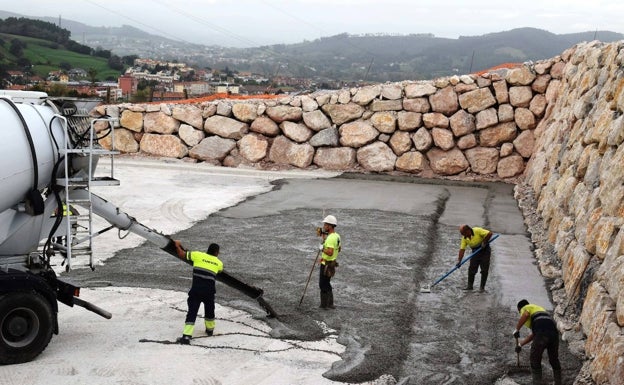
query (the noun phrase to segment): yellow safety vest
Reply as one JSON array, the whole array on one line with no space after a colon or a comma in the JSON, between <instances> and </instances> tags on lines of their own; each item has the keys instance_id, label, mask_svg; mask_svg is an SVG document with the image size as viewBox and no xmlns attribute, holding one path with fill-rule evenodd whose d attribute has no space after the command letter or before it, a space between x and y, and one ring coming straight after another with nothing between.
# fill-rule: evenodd
<instances>
[{"instance_id":1,"label":"yellow safety vest","mask_svg":"<svg viewBox=\"0 0 624 385\"><path fill-rule=\"evenodd\" d=\"M462 236L460 247L461 250L465 250L468 245L472 249L473 249L481 245L482 242L489 232L488 230L478 227L472 227L473 233L473 237L467 238Z\"/></svg>"},{"instance_id":2,"label":"yellow safety vest","mask_svg":"<svg viewBox=\"0 0 624 385\"><path fill-rule=\"evenodd\" d=\"M322 259L321 263L324 264L324 261L333 261L337 259L340 250L341 242L340 235L335 232L328 235L323 244L324 248L333 248L333 255L329 256L323 252L322 255Z\"/></svg>"},{"instance_id":3,"label":"yellow safety vest","mask_svg":"<svg viewBox=\"0 0 624 385\"><path fill-rule=\"evenodd\" d=\"M532 328L532 322L533 316L537 313L542 312L546 312L546 311L543 307L533 304L528 304L521 308L520 313L523 314L526 312L529 314L529 318L527 320L523 325L530 329Z\"/></svg>"},{"instance_id":4,"label":"yellow safety vest","mask_svg":"<svg viewBox=\"0 0 624 385\"><path fill-rule=\"evenodd\" d=\"M215 276L223 270L223 265L222 261L218 258L212 255L203 252L197 251L186 251L186 259L192 262L194 267L193 272L194 277L209 279L214 280Z\"/></svg>"}]
</instances>

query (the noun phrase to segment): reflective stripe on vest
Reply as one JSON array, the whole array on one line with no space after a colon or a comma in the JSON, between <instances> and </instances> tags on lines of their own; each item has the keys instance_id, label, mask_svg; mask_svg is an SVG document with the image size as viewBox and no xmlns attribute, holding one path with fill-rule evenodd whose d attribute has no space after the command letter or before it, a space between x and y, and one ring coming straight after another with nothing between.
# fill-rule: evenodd
<instances>
[{"instance_id":1,"label":"reflective stripe on vest","mask_svg":"<svg viewBox=\"0 0 624 385\"><path fill-rule=\"evenodd\" d=\"M193 262L194 271L194 275L197 275L203 278L214 279L214 276L219 273L223 270L223 263L216 257L206 253L198 251L187 251L186 255L186 259Z\"/></svg>"}]
</instances>

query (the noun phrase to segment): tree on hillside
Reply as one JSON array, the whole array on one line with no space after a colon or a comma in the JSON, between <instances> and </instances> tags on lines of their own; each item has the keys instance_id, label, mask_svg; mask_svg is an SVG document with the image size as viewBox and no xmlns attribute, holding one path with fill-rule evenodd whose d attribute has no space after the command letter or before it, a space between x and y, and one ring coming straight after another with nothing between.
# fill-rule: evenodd
<instances>
[{"instance_id":1,"label":"tree on hillside","mask_svg":"<svg viewBox=\"0 0 624 385\"><path fill-rule=\"evenodd\" d=\"M0 19L0 33L4 33L30 37L41 39L57 43L64 46L67 49L74 52L90 55L92 50L90 47L78 43L70 39L70 31L59 27L52 23L42 21L33 19L9 17L3 20Z\"/></svg>"},{"instance_id":2,"label":"tree on hillside","mask_svg":"<svg viewBox=\"0 0 624 385\"><path fill-rule=\"evenodd\" d=\"M11 42L10 49L9 47L9 52L13 55L17 57L21 57L23 54L23 48L25 48L27 44L18 39L12 39Z\"/></svg>"},{"instance_id":3,"label":"tree on hillside","mask_svg":"<svg viewBox=\"0 0 624 385\"><path fill-rule=\"evenodd\" d=\"M70 41L70 31L57 27L55 24L34 19L10 17L0 21L0 32L11 34L38 38L63 44Z\"/></svg>"},{"instance_id":4,"label":"tree on hillside","mask_svg":"<svg viewBox=\"0 0 624 385\"><path fill-rule=\"evenodd\" d=\"M87 72L89 79L92 85L96 85L95 84L97 81L97 76L98 72L95 68L91 67L90 67Z\"/></svg>"},{"instance_id":5,"label":"tree on hillside","mask_svg":"<svg viewBox=\"0 0 624 385\"><path fill-rule=\"evenodd\" d=\"M112 55L108 60L108 66L113 69L120 71L124 69L124 65L121 58L120 57L116 55Z\"/></svg>"},{"instance_id":6,"label":"tree on hillside","mask_svg":"<svg viewBox=\"0 0 624 385\"><path fill-rule=\"evenodd\" d=\"M107 59L111 57L111 55L112 55L110 50L106 50L101 47L97 47L93 52L93 56L105 58Z\"/></svg>"},{"instance_id":7,"label":"tree on hillside","mask_svg":"<svg viewBox=\"0 0 624 385\"><path fill-rule=\"evenodd\" d=\"M122 63L129 66L133 66L135 61L135 60L139 58L138 55L130 55L126 56L123 56L121 59Z\"/></svg>"}]
</instances>

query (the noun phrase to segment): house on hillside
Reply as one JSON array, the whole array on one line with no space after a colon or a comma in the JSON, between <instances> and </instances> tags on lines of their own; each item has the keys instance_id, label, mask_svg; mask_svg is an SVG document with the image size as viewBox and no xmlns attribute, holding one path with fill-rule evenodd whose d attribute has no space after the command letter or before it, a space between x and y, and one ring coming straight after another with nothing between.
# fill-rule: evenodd
<instances>
[{"instance_id":1,"label":"house on hillside","mask_svg":"<svg viewBox=\"0 0 624 385\"><path fill-rule=\"evenodd\" d=\"M187 96L197 96L209 94L213 93L211 85L207 82L203 81L195 81L191 82L175 82L173 91L176 92L182 92L183 94L186 90Z\"/></svg>"},{"instance_id":2,"label":"house on hillside","mask_svg":"<svg viewBox=\"0 0 624 385\"><path fill-rule=\"evenodd\" d=\"M222 84L215 84L213 88L214 88L214 93L239 94L240 92L240 86L236 84L230 84L226 83L224 84L220 83Z\"/></svg>"},{"instance_id":3,"label":"house on hillside","mask_svg":"<svg viewBox=\"0 0 624 385\"><path fill-rule=\"evenodd\" d=\"M73 68L69 70L67 74L68 74L69 78L74 79L85 78L88 76L88 72L85 70L81 68Z\"/></svg>"},{"instance_id":4,"label":"house on hillside","mask_svg":"<svg viewBox=\"0 0 624 385\"><path fill-rule=\"evenodd\" d=\"M128 98L136 93L138 84L138 79L128 74L124 74L118 78L118 87L126 98Z\"/></svg>"},{"instance_id":5,"label":"house on hillside","mask_svg":"<svg viewBox=\"0 0 624 385\"><path fill-rule=\"evenodd\" d=\"M9 70L7 72L12 82L13 81L19 80L24 78L24 72L20 71L15 71Z\"/></svg>"}]
</instances>

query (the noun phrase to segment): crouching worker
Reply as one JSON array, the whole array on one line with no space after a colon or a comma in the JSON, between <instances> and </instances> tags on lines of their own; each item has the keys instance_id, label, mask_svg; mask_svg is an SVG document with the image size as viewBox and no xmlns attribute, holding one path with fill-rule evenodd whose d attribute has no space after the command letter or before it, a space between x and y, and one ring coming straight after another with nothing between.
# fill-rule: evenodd
<instances>
[{"instance_id":1,"label":"crouching worker","mask_svg":"<svg viewBox=\"0 0 624 385\"><path fill-rule=\"evenodd\" d=\"M182 248L180 241L176 240L175 244L178 257L183 260L192 262L193 268L192 286L188 293L188 298L187 300L188 308L182 337L178 338L177 342L181 344L190 344L193 335L194 327L198 312L201 303L203 303L205 312L204 321L206 335L211 336L215 327L215 316L214 312L215 304L214 300L216 291L215 286L216 275L223 271L223 262L218 258L219 252L219 245L215 243L211 243L206 253L199 251L187 251Z\"/></svg>"},{"instance_id":2,"label":"crouching worker","mask_svg":"<svg viewBox=\"0 0 624 385\"><path fill-rule=\"evenodd\" d=\"M559 333L555 322L549 313L543 308L535 304L531 304L525 299L518 302L517 306L520 316L513 334L514 338L518 339L520 335L519 330L523 325L531 329L531 333L516 346L516 352L519 353L522 346L532 342L530 350L530 363L533 385L542 384L542 370L541 361L544 350L547 350L550 364L553 371L554 385L562 385L561 372L561 365L558 357L559 337Z\"/></svg>"}]
</instances>

